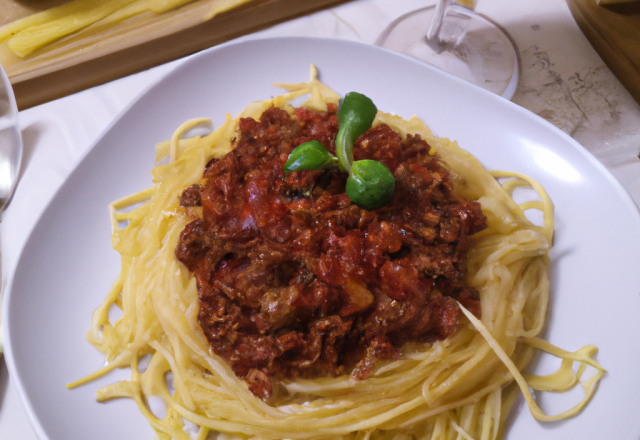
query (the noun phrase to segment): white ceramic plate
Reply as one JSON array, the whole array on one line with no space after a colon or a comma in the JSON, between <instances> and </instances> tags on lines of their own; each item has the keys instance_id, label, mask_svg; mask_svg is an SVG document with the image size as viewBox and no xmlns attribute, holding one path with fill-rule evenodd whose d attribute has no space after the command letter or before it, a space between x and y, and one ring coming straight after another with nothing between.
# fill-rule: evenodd
<instances>
[{"instance_id":1,"label":"white ceramic plate","mask_svg":"<svg viewBox=\"0 0 640 440\"><path fill-rule=\"evenodd\" d=\"M590 343L600 347L599 360L608 371L593 401L578 417L561 422L540 424L534 420L520 400L508 425L507 439L543 439L605 438L637 440L640 435L640 375L636 372L640 361L640 293L640 218L633 202L605 168L568 136L541 119L514 104L411 59L373 47L345 41L297 38L252 41L217 47L192 58L142 96L106 131L64 184L42 216L25 247L3 307L9 371L40 439L153 439L152 431L131 400L118 400L103 404L95 403L95 390L129 374L125 369L70 392L65 385L103 366L103 357L84 339L93 309L101 302L119 269L119 257L110 247L110 227L106 206L110 201L149 186L155 143L168 139L176 127L189 118L209 116L217 127L224 121L226 113L236 114L249 103L282 93L271 83L307 81L311 62L318 66L321 80L342 94L355 90L370 96L380 109L407 117L416 114L428 122L437 134L458 140L461 146L476 155L488 168L512 170L528 174L543 184L556 204L556 234L552 268L552 295L546 339L571 351ZM545 408L554 414L570 406L576 394L539 398ZM538 365L548 371L559 362L543 358Z\"/></svg>"}]
</instances>

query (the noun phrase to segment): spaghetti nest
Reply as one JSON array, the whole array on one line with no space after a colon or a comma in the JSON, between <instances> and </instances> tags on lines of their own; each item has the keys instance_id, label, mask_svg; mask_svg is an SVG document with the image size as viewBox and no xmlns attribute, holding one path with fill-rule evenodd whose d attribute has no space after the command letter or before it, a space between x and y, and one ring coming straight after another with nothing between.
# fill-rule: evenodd
<instances>
[{"instance_id":1,"label":"spaghetti nest","mask_svg":"<svg viewBox=\"0 0 640 440\"><path fill-rule=\"evenodd\" d=\"M230 151L239 118L257 118L272 105L293 114L290 102L303 95L311 96L302 106L324 112L329 104L337 104L340 97L317 80L313 66L310 82L283 86L289 92L270 100L254 103L209 136L181 139L182 134L206 120L191 120L179 127L170 141L157 145L157 159L169 158L152 169L153 187L110 204L114 248L120 253L123 268L102 305L95 310L87 337L108 359L107 366L70 386L78 386L119 367L131 367L131 378L98 390L98 401L121 397L133 398L160 439L190 439L185 430L185 419L200 427L195 438L203 440L212 432L220 437L293 438L378 438L499 439L510 407L521 389L534 417L543 421L574 416L590 399L604 371L594 359L596 347L588 346L571 354L536 337L543 327L549 292L549 254L553 232L553 205L542 187L527 176L505 172L490 172L454 142L436 136L416 116L408 120L379 112L373 125L384 123L401 135L419 134L450 169L457 195L480 203L489 227L471 237L468 259L468 284L479 291L482 314L481 321L460 306L466 317L455 336L429 344L405 344L400 358L378 363L369 378L358 381L347 375L332 378L300 379L282 385L287 390L269 405L253 395L246 383L237 377L223 359L214 354L198 322L199 301L196 280L174 254L180 233L192 219L178 201L185 188L200 182L206 164ZM529 390L564 391L581 382L586 397L570 411L549 417L538 408ZM557 373L545 377L521 373L537 348L564 359ZM541 197L518 206L511 196L516 187L532 187ZM148 400L153 395L162 398L168 411L161 419L149 410ZM544 226L535 226L524 214L530 208L543 212ZM123 310L123 316L112 325L107 314L114 304ZM579 381L588 364L598 371L589 381ZM144 201L139 207L127 213L122 209ZM574 373L573 362L580 364Z\"/></svg>"}]
</instances>

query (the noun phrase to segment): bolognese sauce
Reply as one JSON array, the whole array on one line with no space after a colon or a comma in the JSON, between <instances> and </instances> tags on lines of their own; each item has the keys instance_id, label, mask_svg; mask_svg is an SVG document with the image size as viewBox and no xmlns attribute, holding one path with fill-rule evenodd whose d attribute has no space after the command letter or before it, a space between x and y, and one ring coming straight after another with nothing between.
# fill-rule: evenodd
<instances>
[{"instance_id":1,"label":"bolognese sauce","mask_svg":"<svg viewBox=\"0 0 640 440\"><path fill-rule=\"evenodd\" d=\"M175 254L196 277L199 293L199 322L214 352L225 360L255 395L266 400L272 393L272 381L350 374L358 380L370 376L377 361L398 358L400 349L405 343L441 340L455 334L459 326L459 302L480 317L480 304L477 291L465 284L469 236L487 227L479 203L455 196L450 173L419 135L402 137L387 125L379 124L360 137L354 147L354 160L373 159L382 162L393 174L396 184L393 198L385 207L370 211L351 203L344 191L347 174L338 170L283 172L283 166L294 146L317 139L333 154L338 126L335 105L329 105L327 113L298 108L292 114L272 106L258 119L240 119L233 151L207 165L202 183L186 188L179 200L183 207L202 206L202 211L182 231Z\"/></svg>"}]
</instances>

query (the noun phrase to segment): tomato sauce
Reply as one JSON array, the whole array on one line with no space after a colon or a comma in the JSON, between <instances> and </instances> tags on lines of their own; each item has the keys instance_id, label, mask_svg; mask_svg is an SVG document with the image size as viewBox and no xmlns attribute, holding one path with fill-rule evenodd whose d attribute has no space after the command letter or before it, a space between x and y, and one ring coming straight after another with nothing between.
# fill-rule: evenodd
<instances>
[{"instance_id":1,"label":"tomato sauce","mask_svg":"<svg viewBox=\"0 0 640 440\"><path fill-rule=\"evenodd\" d=\"M240 119L233 151L207 165L202 184L187 188L180 199L183 206L202 206L202 215L184 228L175 253L197 279L200 306L199 322L214 352L223 358L256 395L266 400L273 392L272 381L349 374L358 379L369 377L378 361L397 358L404 343L441 340L455 334L459 326L459 302L479 317L481 308L476 290L465 285L469 236L487 227L479 203L454 195L451 175L420 136L402 137L383 123L361 136L354 147L354 159L376 159L388 166L397 183L391 203L371 212L351 203L344 191L347 174L339 171L300 171L283 175L283 167L293 147L310 140L318 140L334 155L338 124L335 105L326 114L297 108L292 117L283 110L271 107L258 120Z\"/></svg>"}]
</instances>

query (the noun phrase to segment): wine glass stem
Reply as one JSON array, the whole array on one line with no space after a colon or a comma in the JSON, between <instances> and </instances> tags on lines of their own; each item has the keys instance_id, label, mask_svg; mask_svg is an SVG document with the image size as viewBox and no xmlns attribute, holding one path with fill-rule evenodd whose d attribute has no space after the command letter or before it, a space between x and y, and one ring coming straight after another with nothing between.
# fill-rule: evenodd
<instances>
[{"instance_id":1,"label":"wine glass stem","mask_svg":"<svg viewBox=\"0 0 640 440\"><path fill-rule=\"evenodd\" d=\"M436 6L435 13L429 27L427 34L427 41L433 41L439 33L441 29L443 24L446 7L451 0L438 0Z\"/></svg>"}]
</instances>

